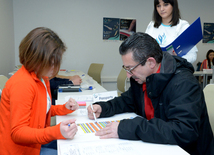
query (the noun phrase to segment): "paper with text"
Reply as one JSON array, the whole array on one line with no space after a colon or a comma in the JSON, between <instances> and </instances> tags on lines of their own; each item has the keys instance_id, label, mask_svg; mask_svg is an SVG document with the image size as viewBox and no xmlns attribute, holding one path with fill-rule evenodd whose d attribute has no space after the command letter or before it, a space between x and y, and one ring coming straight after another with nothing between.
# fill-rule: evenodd
<instances>
[{"instance_id":1,"label":"paper with text","mask_svg":"<svg viewBox=\"0 0 214 155\"><path fill-rule=\"evenodd\" d=\"M102 141L102 143L98 142L89 142L91 143L86 142L73 144L66 144L60 145L61 155L106 155L113 154L122 155L139 154L139 150L137 150L136 149L132 142L122 141L111 143L113 142L106 143L105 141L105 145ZM134 151L136 150L136 152Z\"/></svg>"}]
</instances>

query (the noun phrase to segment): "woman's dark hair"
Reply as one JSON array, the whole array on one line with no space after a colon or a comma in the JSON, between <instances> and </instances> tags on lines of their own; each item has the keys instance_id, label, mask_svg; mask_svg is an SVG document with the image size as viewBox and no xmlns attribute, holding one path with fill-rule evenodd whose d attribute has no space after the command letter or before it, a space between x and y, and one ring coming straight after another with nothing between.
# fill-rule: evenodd
<instances>
[{"instance_id":1,"label":"woman's dark hair","mask_svg":"<svg viewBox=\"0 0 214 155\"><path fill-rule=\"evenodd\" d=\"M57 34L51 30L47 28L43 27L38 27L29 32L25 38L21 41L19 48L19 55L20 63L23 64L26 69L30 72L36 72L36 73L39 79L40 78L45 75L45 71L46 73L54 64L54 71L53 78L57 74L60 68L62 58L62 54L65 52L66 48L64 44Z\"/></svg>"},{"instance_id":2,"label":"woman's dark hair","mask_svg":"<svg viewBox=\"0 0 214 155\"><path fill-rule=\"evenodd\" d=\"M179 23L179 19L181 18L179 9L177 0L163 0L164 3L168 3L172 5L173 9L172 14L172 18L170 22L172 23L171 26L174 26L178 24ZM154 8L153 15L154 27L158 28L161 24L162 22L162 18L159 14L157 10L157 8L156 8L159 3L159 0L154 0Z\"/></svg>"},{"instance_id":3,"label":"woman's dark hair","mask_svg":"<svg viewBox=\"0 0 214 155\"><path fill-rule=\"evenodd\" d=\"M207 52L206 57L206 58L208 62L208 66L211 70L211 63L209 58L209 54L212 53L214 53L214 50L211 49ZM214 58L212 61L212 65L214 65Z\"/></svg>"}]
</instances>

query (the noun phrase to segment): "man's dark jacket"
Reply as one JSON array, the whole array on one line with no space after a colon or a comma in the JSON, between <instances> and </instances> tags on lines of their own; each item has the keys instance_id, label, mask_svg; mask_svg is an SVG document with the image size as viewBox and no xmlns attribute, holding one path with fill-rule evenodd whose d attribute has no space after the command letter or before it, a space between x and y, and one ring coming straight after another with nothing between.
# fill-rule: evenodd
<instances>
[{"instance_id":1,"label":"man's dark jacket","mask_svg":"<svg viewBox=\"0 0 214 155\"><path fill-rule=\"evenodd\" d=\"M165 52L161 65L160 73L151 75L146 78L146 83L148 96L151 100L154 108L154 118L148 121L144 111L144 94L142 90L142 84L139 84L131 78L130 81L131 86L128 91L124 93L119 97L107 102L99 102L102 108L102 112L100 117L108 117L117 114L127 112L134 112L140 116L133 119L127 119L120 121L118 128L118 134L120 139L141 140L145 142L164 144L174 144L178 145L192 155L214 155L214 142L213 135L209 121L206 105L203 93L198 81L193 75L194 69L192 65L182 58L170 55Z\"/></svg>"}]
</instances>

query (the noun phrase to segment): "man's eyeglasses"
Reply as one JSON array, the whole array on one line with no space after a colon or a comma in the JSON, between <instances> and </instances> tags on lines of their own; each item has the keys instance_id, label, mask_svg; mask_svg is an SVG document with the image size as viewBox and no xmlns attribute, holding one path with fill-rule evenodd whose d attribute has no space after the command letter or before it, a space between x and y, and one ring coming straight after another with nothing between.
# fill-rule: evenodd
<instances>
[{"instance_id":1,"label":"man's eyeglasses","mask_svg":"<svg viewBox=\"0 0 214 155\"><path fill-rule=\"evenodd\" d=\"M127 72L132 75L133 74L132 71L141 64L147 60L146 58L145 60L143 60L133 67L129 69L127 69L123 64L122 68Z\"/></svg>"}]
</instances>

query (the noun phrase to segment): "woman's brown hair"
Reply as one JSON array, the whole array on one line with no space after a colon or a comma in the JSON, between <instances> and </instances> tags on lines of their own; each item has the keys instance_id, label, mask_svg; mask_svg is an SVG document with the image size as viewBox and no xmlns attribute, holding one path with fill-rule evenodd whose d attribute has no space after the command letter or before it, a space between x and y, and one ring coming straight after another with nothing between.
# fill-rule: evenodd
<instances>
[{"instance_id":1,"label":"woman's brown hair","mask_svg":"<svg viewBox=\"0 0 214 155\"><path fill-rule=\"evenodd\" d=\"M47 71L54 65L54 71L53 78L57 74L60 68L60 66L62 58L62 54L65 52L66 48L64 44L57 34L51 30L47 28L43 27L39 27L34 29L30 32L27 35L21 42L19 48L19 53L20 63L23 64L26 69L30 72L34 72L37 74L38 78L41 78L45 73Z\"/></svg>"}]
</instances>

